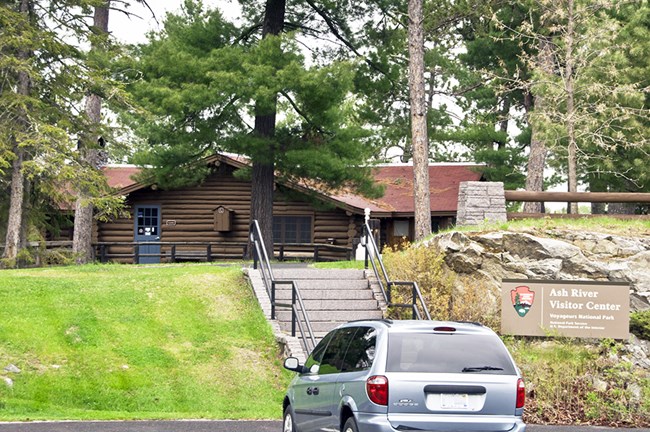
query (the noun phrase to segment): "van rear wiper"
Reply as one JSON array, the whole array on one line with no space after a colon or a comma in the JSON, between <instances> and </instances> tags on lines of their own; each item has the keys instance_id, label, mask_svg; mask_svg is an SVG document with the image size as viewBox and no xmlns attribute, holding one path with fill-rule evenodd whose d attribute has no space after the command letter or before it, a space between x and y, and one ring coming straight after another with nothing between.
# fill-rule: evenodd
<instances>
[{"instance_id":1,"label":"van rear wiper","mask_svg":"<svg viewBox=\"0 0 650 432\"><path fill-rule=\"evenodd\" d=\"M488 366L480 366L478 367L466 367L462 369L462 372L472 372L491 371L495 371L502 370L504 369L500 367Z\"/></svg>"}]
</instances>

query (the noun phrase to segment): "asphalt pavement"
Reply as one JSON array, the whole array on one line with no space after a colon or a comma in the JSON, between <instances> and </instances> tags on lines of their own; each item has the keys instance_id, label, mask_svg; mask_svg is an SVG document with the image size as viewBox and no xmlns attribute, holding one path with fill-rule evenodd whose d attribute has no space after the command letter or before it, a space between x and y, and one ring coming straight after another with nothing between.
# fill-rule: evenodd
<instances>
[{"instance_id":1,"label":"asphalt pavement","mask_svg":"<svg viewBox=\"0 0 650 432\"><path fill-rule=\"evenodd\" d=\"M67 421L63 422L36 422L0 423L0 432L280 432L283 424L279 421L216 421L194 420L180 420L178 421L106 421L84 422ZM628 429L624 428L611 428L588 426L579 426L529 425L526 430L530 432L650 432L649 428Z\"/></svg>"}]
</instances>

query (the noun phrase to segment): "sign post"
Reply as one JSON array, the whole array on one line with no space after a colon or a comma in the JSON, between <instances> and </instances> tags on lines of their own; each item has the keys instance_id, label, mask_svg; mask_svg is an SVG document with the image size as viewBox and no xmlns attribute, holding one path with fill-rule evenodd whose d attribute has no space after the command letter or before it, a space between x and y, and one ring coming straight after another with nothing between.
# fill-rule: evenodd
<instances>
[{"instance_id":1,"label":"sign post","mask_svg":"<svg viewBox=\"0 0 650 432\"><path fill-rule=\"evenodd\" d=\"M597 338L629 339L629 283L529 280L520 280L504 279L502 283L502 326L501 330L503 334L538 336L557 336Z\"/></svg>"}]
</instances>

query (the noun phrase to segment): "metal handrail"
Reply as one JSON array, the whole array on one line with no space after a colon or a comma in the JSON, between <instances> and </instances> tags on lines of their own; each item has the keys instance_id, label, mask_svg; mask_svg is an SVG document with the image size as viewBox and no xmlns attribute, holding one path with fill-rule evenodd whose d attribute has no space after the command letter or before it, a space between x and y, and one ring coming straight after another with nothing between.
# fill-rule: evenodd
<instances>
[{"instance_id":1,"label":"metal handrail","mask_svg":"<svg viewBox=\"0 0 650 432\"><path fill-rule=\"evenodd\" d=\"M273 274L273 272L264 243L260 228L257 220L252 220L250 227L250 240L253 245L254 253L253 259L254 263L254 269L258 268L258 260L260 263L263 282L271 303L271 319L275 319L275 311L276 307L283 307L291 309L292 313L292 328L291 335L296 337L296 325L301 336L305 350L308 354L316 345L313 329L309 318L299 289L294 281L284 280L276 280ZM275 289L277 284L291 284L292 290L292 299L290 304L286 303L277 303L275 297ZM302 320L298 318L302 314ZM305 325L303 329L303 320ZM296 306L297 303L299 310Z\"/></svg>"},{"instance_id":2,"label":"metal handrail","mask_svg":"<svg viewBox=\"0 0 650 432\"><path fill-rule=\"evenodd\" d=\"M426 319L431 320L431 317L418 285L415 281L394 281L390 280L373 235L371 235L371 229L367 220L364 224L364 242L361 243L365 248L365 268L368 269L368 260L372 265L373 271L388 307L399 307L412 309L413 319L421 320L423 318L418 308L418 300L420 304ZM412 302L409 304L404 304L392 303L391 288L394 286L412 286ZM383 281L387 282L385 288ZM379 272L381 269L381 276Z\"/></svg>"},{"instance_id":3,"label":"metal handrail","mask_svg":"<svg viewBox=\"0 0 650 432\"><path fill-rule=\"evenodd\" d=\"M308 353L315 347L316 343L314 336L314 332L305 307L300 291L294 281L286 280L275 280L273 283L273 287L278 284L290 284L292 291L292 302L289 304L275 302L275 289L272 290L273 298L271 302L272 312L272 318L275 312L275 307L286 307L292 309L292 336L295 336L296 325L297 325L304 342L305 348ZM299 310L301 312L306 328L306 333L302 326L302 321L297 319ZM297 303L299 309L295 307ZM307 344L308 340L311 344Z\"/></svg>"}]
</instances>

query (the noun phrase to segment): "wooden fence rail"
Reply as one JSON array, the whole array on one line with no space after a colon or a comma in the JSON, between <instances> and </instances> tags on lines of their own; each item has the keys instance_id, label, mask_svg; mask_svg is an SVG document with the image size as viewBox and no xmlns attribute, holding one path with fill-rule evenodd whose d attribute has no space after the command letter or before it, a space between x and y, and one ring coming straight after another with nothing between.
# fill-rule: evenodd
<instances>
[{"instance_id":1,"label":"wooden fence rail","mask_svg":"<svg viewBox=\"0 0 650 432\"><path fill-rule=\"evenodd\" d=\"M634 193L600 192L552 192L514 191L505 191L505 197L506 201L536 202L575 202L608 203L650 203L650 193Z\"/></svg>"}]
</instances>

